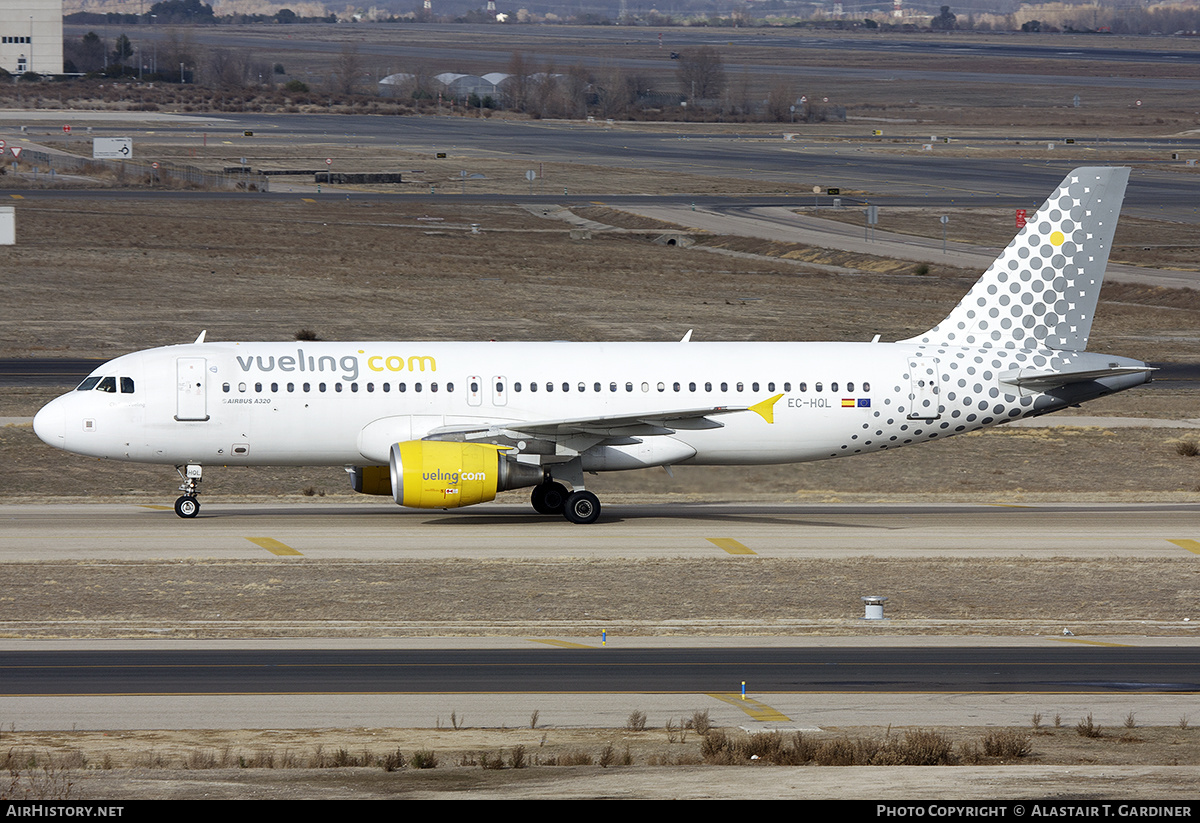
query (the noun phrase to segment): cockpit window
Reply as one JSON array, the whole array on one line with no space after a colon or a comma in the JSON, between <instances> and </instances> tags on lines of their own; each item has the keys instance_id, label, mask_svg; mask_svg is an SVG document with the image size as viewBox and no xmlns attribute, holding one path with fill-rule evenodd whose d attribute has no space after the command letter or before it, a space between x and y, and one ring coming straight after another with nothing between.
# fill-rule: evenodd
<instances>
[{"instance_id":1,"label":"cockpit window","mask_svg":"<svg viewBox=\"0 0 1200 823\"><path fill-rule=\"evenodd\" d=\"M134 382L132 378L126 377L120 377L120 385L121 393L134 393Z\"/></svg>"},{"instance_id":2,"label":"cockpit window","mask_svg":"<svg viewBox=\"0 0 1200 823\"><path fill-rule=\"evenodd\" d=\"M96 376L92 376L85 379L77 388L78 391L88 391L94 389L99 382L101 378Z\"/></svg>"},{"instance_id":3,"label":"cockpit window","mask_svg":"<svg viewBox=\"0 0 1200 823\"><path fill-rule=\"evenodd\" d=\"M101 379L100 383L97 385L96 390L112 393L116 393L117 389L116 384L116 378L112 376L108 376Z\"/></svg>"}]
</instances>

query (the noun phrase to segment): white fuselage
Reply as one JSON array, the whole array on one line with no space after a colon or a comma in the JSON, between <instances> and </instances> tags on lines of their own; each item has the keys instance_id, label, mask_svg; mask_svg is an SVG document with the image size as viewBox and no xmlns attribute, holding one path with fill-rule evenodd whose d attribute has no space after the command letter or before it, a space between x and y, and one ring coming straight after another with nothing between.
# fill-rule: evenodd
<instances>
[{"instance_id":1,"label":"white fuselage","mask_svg":"<svg viewBox=\"0 0 1200 823\"><path fill-rule=\"evenodd\" d=\"M1091 361L1140 365L1137 361L1078 352L981 349L897 343L592 343L297 342L293 343L206 343L159 348L122 356L95 370L93 377L116 377L116 391L77 390L52 401L34 422L42 440L69 451L111 459L179 465L386 465L391 444L425 437L436 430L562 420L588 420L712 407L750 407L776 395L772 420L748 410L721 414L712 428L680 428L643 437L611 438L581 451L584 471L678 464L765 464L809 461L876 451L973 430L1057 408L1144 382L1145 374L1106 379L1070 393L1032 393L1002 382L1000 374L1066 360L1076 368Z\"/></svg>"}]
</instances>

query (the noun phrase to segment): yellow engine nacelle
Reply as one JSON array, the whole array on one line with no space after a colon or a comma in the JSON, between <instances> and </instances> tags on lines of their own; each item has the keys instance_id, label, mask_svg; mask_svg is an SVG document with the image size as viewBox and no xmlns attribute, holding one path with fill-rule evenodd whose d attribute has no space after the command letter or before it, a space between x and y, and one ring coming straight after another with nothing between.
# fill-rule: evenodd
<instances>
[{"instance_id":1,"label":"yellow engine nacelle","mask_svg":"<svg viewBox=\"0 0 1200 823\"><path fill-rule=\"evenodd\" d=\"M505 459L503 453L506 447L486 444L440 441L407 441L393 444L390 454L391 492L396 503L404 506L422 508L453 508L491 501L500 490L541 483L541 468L519 465Z\"/></svg>"}]
</instances>

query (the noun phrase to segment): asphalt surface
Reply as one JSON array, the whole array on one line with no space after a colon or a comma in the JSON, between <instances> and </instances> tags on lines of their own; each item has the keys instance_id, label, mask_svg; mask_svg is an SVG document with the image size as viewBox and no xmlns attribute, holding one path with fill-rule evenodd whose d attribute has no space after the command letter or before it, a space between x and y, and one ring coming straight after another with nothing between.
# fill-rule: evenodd
<instances>
[{"instance_id":1,"label":"asphalt surface","mask_svg":"<svg viewBox=\"0 0 1200 823\"><path fill-rule=\"evenodd\" d=\"M630 505L606 501L601 520L588 527L572 526L560 517L535 515L526 504L485 504L454 512L398 508L389 498L291 503L234 503L201 495L202 510L195 520L180 520L170 507L174 490L165 473L162 505L92 504L5 505L0 522L0 562L125 561L202 558L237 560L270 559L280 553L317 560L379 561L444 559L673 558L716 559L730 556L727 540L741 545L735 553L780 558L876 558L981 557L1179 559L1200 552L1200 503L1021 504L897 504L727 505L686 503Z\"/></svg>"},{"instance_id":2,"label":"asphalt surface","mask_svg":"<svg viewBox=\"0 0 1200 823\"><path fill-rule=\"evenodd\" d=\"M9 651L0 664L0 696L291 694L404 694L436 692L465 694L544 693L734 693L744 679L752 682L755 694L821 692L1089 694L1094 693L1200 693L1200 660L1192 647L1158 647L940 648L907 647L840 649L755 648L751 639L743 648L673 649L592 649L546 648L497 650L371 650Z\"/></svg>"}]
</instances>

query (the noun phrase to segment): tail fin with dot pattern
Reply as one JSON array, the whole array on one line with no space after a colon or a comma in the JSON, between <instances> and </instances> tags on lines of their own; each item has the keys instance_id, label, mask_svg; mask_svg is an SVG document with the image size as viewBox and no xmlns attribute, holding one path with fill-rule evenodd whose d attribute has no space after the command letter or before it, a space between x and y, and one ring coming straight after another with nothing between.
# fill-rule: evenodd
<instances>
[{"instance_id":1,"label":"tail fin with dot pattern","mask_svg":"<svg viewBox=\"0 0 1200 823\"><path fill-rule=\"evenodd\" d=\"M943 321L922 335L901 342L955 346L1085 351L1129 174L1129 168L1085 167L1072 170L954 309Z\"/></svg>"}]
</instances>

